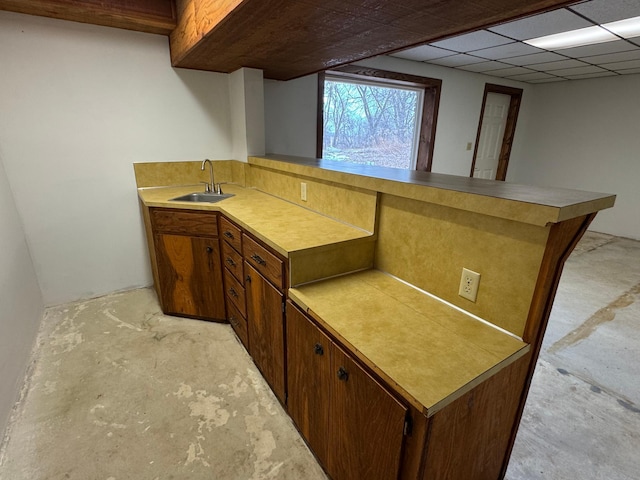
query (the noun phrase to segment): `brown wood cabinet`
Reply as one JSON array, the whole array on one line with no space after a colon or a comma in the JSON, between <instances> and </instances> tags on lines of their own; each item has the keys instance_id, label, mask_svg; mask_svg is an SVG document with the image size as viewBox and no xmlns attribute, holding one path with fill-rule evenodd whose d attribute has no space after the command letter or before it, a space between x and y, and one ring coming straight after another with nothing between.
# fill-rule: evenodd
<instances>
[{"instance_id":1,"label":"brown wood cabinet","mask_svg":"<svg viewBox=\"0 0 640 480\"><path fill-rule=\"evenodd\" d=\"M220 321L225 319L225 309L223 295L222 268L220 262L220 251L217 233L217 215L212 212L194 212L165 209L151 209L150 213L158 275L160 301L164 312L170 314Z\"/></svg>"},{"instance_id":2,"label":"brown wood cabinet","mask_svg":"<svg viewBox=\"0 0 640 480\"><path fill-rule=\"evenodd\" d=\"M284 294L259 273L252 265L245 261L245 283L247 303L247 319L249 343L249 353L276 395L283 404L286 400L285 393L285 371L284 360L285 356L284 335Z\"/></svg>"},{"instance_id":3,"label":"brown wood cabinet","mask_svg":"<svg viewBox=\"0 0 640 480\"><path fill-rule=\"evenodd\" d=\"M288 412L313 451L333 480L346 480L363 478L375 480L397 479L399 475L407 415L407 408L399 401L292 304L287 303L287 344Z\"/></svg>"}]
</instances>

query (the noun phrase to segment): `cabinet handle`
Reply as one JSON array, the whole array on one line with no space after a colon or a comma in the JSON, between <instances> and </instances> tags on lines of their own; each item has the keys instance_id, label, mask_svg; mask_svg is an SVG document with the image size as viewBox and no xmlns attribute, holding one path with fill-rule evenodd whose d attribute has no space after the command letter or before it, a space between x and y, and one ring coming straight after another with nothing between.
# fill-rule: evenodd
<instances>
[{"instance_id":1,"label":"cabinet handle","mask_svg":"<svg viewBox=\"0 0 640 480\"><path fill-rule=\"evenodd\" d=\"M337 372L338 379L342 381L347 381L349 376L348 372L343 368L345 367L340 367Z\"/></svg>"},{"instance_id":2,"label":"cabinet handle","mask_svg":"<svg viewBox=\"0 0 640 480\"><path fill-rule=\"evenodd\" d=\"M318 343L316 343L314 347L314 353L317 355L323 355L324 353L324 351L323 346Z\"/></svg>"},{"instance_id":3,"label":"cabinet handle","mask_svg":"<svg viewBox=\"0 0 640 480\"><path fill-rule=\"evenodd\" d=\"M254 261L260 265L266 266L266 260L265 260L257 254L253 254L251 257Z\"/></svg>"},{"instance_id":4,"label":"cabinet handle","mask_svg":"<svg viewBox=\"0 0 640 480\"><path fill-rule=\"evenodd\" d=\"M229 231L224 231L223 235L228 238L231 239L235 238L234 237L233 233Z\"/></svg>"},{"instance_id":5,"label":"cabinet handle","mask_svg":"<svg viewBox=\"0 0 640 480\"><path fill-rule=\"evenodd\" d=\"M229 290L229 292L233 297L238 298L238 294L232 286Z\"/></svg>"},{"instance_id":6,"label":"cabinet handle","mask_svg":"<svg viewBox=\"0 0 640 480\"><path fill-rule=\"evenodd\" d=\"M235 267L236 265L236 264L231 257L227 257L226 259L226 263L228 263L231 267Z\"/></svg>"},{"instance_id":7,"label":"cabinet handle","mask_svg":"<svg viewBox=\"0 0 640 480\"><path fill-rule=\"evenodd\" d=\"M234 316L230 316L229 318L229 322L230 322L232 326L237 326L236 319Z\"/></svg>"},{"instance_id":8,"label":"cabinet handle","mask_svg":"<svg viewBox=\"0 0 640 480\"><path fill-rule=\"evenodd\" d=\"M251 283L252 279L250 275L246 275L245 282L247 282Z\"/></svg>"},{"instance_id":9,"label":"cabinet handle","mask_svg":"<svg viewBox=\"0 0 640 480\"><path fill-rule=\"evenodd\" d=\"M213 248L209 246L207 246L206 249L207 252L209 253L213 252Z\"/></svg>"}]
</instances>

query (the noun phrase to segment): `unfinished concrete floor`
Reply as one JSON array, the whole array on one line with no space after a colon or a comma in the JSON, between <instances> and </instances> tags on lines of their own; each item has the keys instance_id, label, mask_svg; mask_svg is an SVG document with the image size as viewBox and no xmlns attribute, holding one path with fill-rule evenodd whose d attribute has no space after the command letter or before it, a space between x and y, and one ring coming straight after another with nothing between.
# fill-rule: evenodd
<instances>
[{"instance_id":1,"label":"unfinished concrete floor","mask_svg":"<svg viewBox=\"0 0 640 480\"><path fill-rule=\"evenodd\" d=\"M77 479L291 479L310 480L326 478L228 326L163 316L151 289L141 289L46 310L30 372L0 452L0 480ZM640 302L640 242L589 232L567 262L507 475L508 480L640 479Z\"/></svg>"}]
</instances>

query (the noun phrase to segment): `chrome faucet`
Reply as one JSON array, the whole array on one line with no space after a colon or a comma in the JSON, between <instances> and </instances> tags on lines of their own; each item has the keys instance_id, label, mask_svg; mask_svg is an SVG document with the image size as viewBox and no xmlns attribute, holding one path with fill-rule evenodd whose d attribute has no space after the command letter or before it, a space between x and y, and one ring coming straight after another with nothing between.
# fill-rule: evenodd
<instances>
[{"instance_id":1,"label":"chrome faucet","mask_svg":"<svg viewBox=\"0 0 640 480\"><path fill-rule=\"evenodd\" d=\"M213 166L211 160L205 159L201 165L201 171L205 171L205 163L209 163L210 183L202 182L205 183L205 193L211 193L222 194L222 192L220 184L215 184L214 179Z\"/></svg>"}]
</instances>

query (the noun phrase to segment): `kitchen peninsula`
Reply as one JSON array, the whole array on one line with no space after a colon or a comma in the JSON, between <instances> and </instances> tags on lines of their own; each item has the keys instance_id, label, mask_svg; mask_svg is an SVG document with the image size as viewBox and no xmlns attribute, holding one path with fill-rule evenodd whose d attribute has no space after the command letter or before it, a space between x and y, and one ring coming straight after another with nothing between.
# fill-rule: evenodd
<instances>
[{"instance_id":1,"label":"kitchen peninsula","mask_svg":"<svg viewBox=\"0 0 640 480\"><path fill-rule=\"evenodd\" d=\"M504 474L564 261L599 210L613 206L613 195L515 185L501 182L281 156L250 157L248 162L214 161L215 176L232 197L215 204L179 202L169 200L201 189L200 162L134 164L156 288L164 312L221 321L228 320L327 472L335 479L366 478L440 479L449 478L497 479ZM458 295L462 267L482 274L475 303ZM201 305L192 313L180 301L188 297L192 305L217 303L211 314Z\"/></svg>"}]
</instances>

